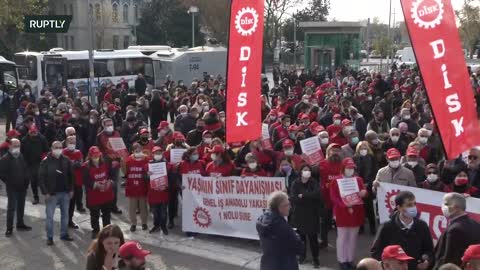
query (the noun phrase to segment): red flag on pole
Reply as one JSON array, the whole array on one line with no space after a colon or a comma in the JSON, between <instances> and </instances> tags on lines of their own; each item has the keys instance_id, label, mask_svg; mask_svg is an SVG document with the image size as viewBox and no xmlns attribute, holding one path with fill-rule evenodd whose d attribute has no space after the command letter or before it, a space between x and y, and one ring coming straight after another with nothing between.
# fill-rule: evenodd
<instances>
[{"instance_id":1,"label":"red flag on pole","mask_svg":"<svg viewBox=\"0 0 480 270\"><path fill-rule=\"evenodd\" d=\"M480 145L480 126L475 101L456 23L455 16L450 0L401 0L402 7L406 23L419 68L421 72L437 126L447 155L450 160L456 158L462 153L475 146Z\"/></svg>"},{"instance_id":2,"label":"red flag on pole","mask_svg":"<svg viewBox=\"0 0 480 270\"><path fill-rule=\"evenodd\" d=\"M264 1L252 0L232 0L231 6L229 40L227 73L227 94L226 125L226 137L227 143L241 142L248 140L255 140L261 137L261 126L262 122L261 115L261 75L264 21L263 17L264 11Z\"/></svg>"}]
</instances>

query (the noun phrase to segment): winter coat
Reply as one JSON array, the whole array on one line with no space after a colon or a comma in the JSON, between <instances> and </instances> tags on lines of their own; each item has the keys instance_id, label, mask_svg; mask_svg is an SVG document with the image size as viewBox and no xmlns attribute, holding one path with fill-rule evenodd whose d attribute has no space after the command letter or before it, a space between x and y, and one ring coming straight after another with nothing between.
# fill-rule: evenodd
<instances>
[{"instance_id":1,"label":"winter coat","mask_svg":"<svg viewBox=\"0 0 480 270\"><path fill-rule=\"evenodd\" d=\"M256 228L259 235L262 251L262 256L260 264L260 270L298 270L299 268L297 260L297 256L303 253L304 249L303 244L299 237L287 222L286 219L276 212L267 211L261 216L257 220Z\"/></svg>"},{"instance_id":2,"label":"winter coat","mask_svg":"<svg viewBox=\"0 0 480 270\"><path fill-rule=\"evenodd\" d=\"M416 184L415 177L412 171L406 168L401 165L398 169L394 170L388 165L379 170L377 173L376 178L375 180L379 182L391 183L394 184L407 186L416 187Z\"/></svg>"},{"instance_id":3,"label":"winter coat","mask_svg":"<svg viewBox=\"0 0 480 270\"><path fill-rule=\"evenodd\" d=\"M319 218L321 199L319 185L315 179L311 178L305 183L301 183L301 178L297 178L293 183L290 192L290 201L292 202L293 212L292 225L304 234L313 234L318 232L320 227L319 224ZM298 198L300 194L302 194L302 198Z\"/></svg>"},{"instance_id":4,"label":"winter coat","mask_svg":"<svg viewBox=\"0 0 480 270\"><path fill-rule=\"evenodd\" d=\"M30 182L31 178L31 173L29 169L28 171L27 165L22 154L21 154L16 158L9 152L0 158L0 179L6 184L7 190L22 191L26 191Z\"/></svg>"},{"instance_id":5,"label":"winter coat","mask_svg":"<svg viewBox=\"0 0 480 270\"><path fill-rule=\"evenodd\" d=\"M344 178L342 176L337 176L336 179L331 182L330 191L330 196L333 208L333 213L335 217L337 227L359 227L364 224L365 218L365 210L363 204L355 205L352 206L353 213L349 213L348 206L344 202L340 194L338 183L338 179ZM364 186L363 181L360 177L355 177L360 191L365 190Z\"/></svg>"},{"instance_id":6,"label":"winter coat","mask_svg":"<svg viewBox=\"0 0 480 270\"><path fill-rule=\"evenodd\" d=\"M40 135L34 136L27 135L23 139L21 145L21 151L28 166L32 168L36 169L42 160L44 154L48 153L50 150L48 143L44 136Z\"/></svg>"},{"instance_id":7,"label":"winter coat","mask_svg":"<svg viewBox=\"0 0 480 270\"><path fill-rule=\"evenodd\" d=\"M55 194L57 171L57 164L54 163L60 162L61 166L61 171L63 174L64 179L63 179L66 190L64 191L69 192L73 190L74 180L73 169L71 161L66 157L62 155L58 159L54 158L50 153L40 164L39 171L39 186L43 195L47 194L51 195Z\"/></svg>"}]
</instances>

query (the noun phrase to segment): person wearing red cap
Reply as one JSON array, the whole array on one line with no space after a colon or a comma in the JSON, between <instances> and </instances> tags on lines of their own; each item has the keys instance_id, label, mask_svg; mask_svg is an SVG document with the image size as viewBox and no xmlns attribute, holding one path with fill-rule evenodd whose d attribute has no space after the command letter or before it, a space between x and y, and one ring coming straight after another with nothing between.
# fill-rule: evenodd
<instances>
[{"instance_id":1,"label":"person wearing red cap","mask_svg":"<svg viewBox=\"0 0 480 270\"><path fill-rule=\"evenodd\" d=\"M352 121L348 119L343 119L341 123L341 130L337 133L331 136L330 135L331 143L335 143L340 145L344 145L348 143L348 136L350 132L354 130Z\"/></svg>"},{"instance_id":2,"label":"person wearing red cap","mask_svg":"<svg viewBox=\"0 0 480 270\"><path fill-rule=\"evenodd\" d=\"M320 187L322 195L322 199L325 207L325 211L323 213L321 227L321 237L320 235L322 241L320 245L321 248L326 248L328 245L328 232L331 228L333 214L332 207L332 203L330 197L330 188L333 180L334 180L341 174L342 170L341 147L337 144L331 144L327 147L326 154L326 159L322 160L319 165L320 181Z\"/></svg>"},{"instance_id":3,"label":"person wearing red cap","mask_svg":"<svg viewBox=\"0 0 480 270\"><path fill-rule=\"evenodd\" d=\"M152 253L149 250L143 249L138 242L134 241L128 241L121 246L119 250L119 255L126 267L130 270L148 270L145 265L146 261L145 257Z\"/></svg>"},{"instance_id":4,"label":"person wearing red cap","mask_svg":"<svg viewBox=\"0 0 480 270\"><path fill-rule=\"evenodd\" d=\"M258 162L256 155L251 152L245 155L245 162L247 166L243 168L240 175L243 176L261 176L265 177L267 176L267 172L262 168Z\"/></svg>"},{"instance_id":5,"label":"person wearing red cap","mask_svg":"<svg viewBox=\"0 0 480 270\"><path fill-rule=\"evenodd\" d=\"M147 197L150 208L153 214L153 227L148 233L155 233L162 229L163 235L168 235L167 222L167 208L169 201L169 190L178 188L174 184L171 176L174 168L171 164L167 162L163 155L163 150L160 146L155 146L152 151L153 153L153 159L149 160L149 164L165 163L165 166L167 170L167 175L160 180L165 181L163 184L158 184L151 181L152 172L148 172L149 177L148 188L148 193ZM160 181L159 179L154 181Z\"/></svg>"},{"instance_id":6,"label":"person wearing red cap","mask_svg":"<svg viewBox=\"0 0 480 270\"><path fill-rule=\"evenodd\" d=\"M101 213L102 219L103 227L107 226L110 222L110 217L114 202L113 180L114 174L111 163L109 163L107 159L104 158L102 153L97 146L92 146L89 150L86 160L83 166L83 179L86 192L86 197L87 207L90 212L90 221L92 229L92 238L95 238L100 230L99 220Z\"/></svg>"},{"instance_id":7,"label":"person wearing red cap","mask_svg":"<svg viewBox=\"0 0 480 270\"><path fill-rule=\"evenodd\" d=\"M272 135L271 137L273 142L277 142L281 140L285 139L289 137L289 134L288 129L291 124L291 122L290 115L286 114L281 117L281 125L279 125L273 130Z\"/></svg>"},{"instance_id":8,"label":"person wearing red cap","mask_svg":"<svg viewBox=\"0 0 480 270\"><path fill-rule=\"evenodd\" d=\"M144 156L150 157L152 152L153 146L154 148L154 143L152 139L150 139L150 133L147 128L141 128L139 132L138 131L139 138L137 143L141 145L143 153L146 155Z\"/></svg>"},{"instance_id":9,"label":"person wearing red cap","mask_svg":"<svg viewBox=\"0 0 480 270\"><path fill-rule=\"evenodd\" d=\"M286 139L281 142L282 150L281 152L274 152L274 155L277 161L276 164L280 164L280 160L284 158L288 158L293 166L294 171L295 170L299 170L299 168L304 162L302 156L296 153L295 152L295 147L298 146L298 142L297 144L293 141L289 139Z\"/></svg>"},{"instance_id":10,"label":"person wearing red cap","mask_svg":"<svg viewBox=\"0 0 480 270\"><path fill-rule=\"evenodd\" d=\"M475 244L477 245L470 245L466 250L462 258L462 262L465 270L480 270L480 244Z\"/></svg>"},{"instance_id":11,"label":"person wearing red cap","mask_svg":"<svg viewBox=\"0 0 480 270\"><path fill-rule=\"evenodd\" d=\"M381 182L390 183L400 185L416 187L417 186L414 175L412 171L404 167L400 162L401 155L399 151L395 148L391 148L386 153L388 165L380 169L377 173L375 180L373 183L374 190L379 186Z\"/></svg>"},{"instance_id":12,"label":"person wearing red cap","mask_svg":"<svg viewBox=\"0 0 480 270\"><path fill-rule=\"evenodd\" d=\"M130 230L132 232L136 231L137 219L137 209L140 213L142 225L142 230L148 230L147 221L148 216L147 199L147 188L148 188L146 180L147 171L148 157L144 154L142 146L138 143L134 143L132 146L132 155L128 156L122 164L122 171L126 178L125 191L125 195L128 199L129 205L129 217L131 225Z\"/></svg>"},{"instance_id":13,"label":"person wearing red cap","mask_svg":"<svg viewBox=\"0 0 480 270\"><path fill-rule=\"evenodd\" d=\"M413 260L415 259L407 255L400 245L392 245L385 247L385 248L382 253L382 257L383 269L386 270L407 270L409 261Z\"/></svg>"},{"instance_id":14,"label":"person wearing red cap","mask_svg":"<svg viewBox=\"0 0 480 270\"><path fill-rule=\"evenodd\" d=\"M340 268L346 270L354 268L354 264L356 245L360 226L364 224L365 218L365 212L362 198L363 200L368 194L363 182L363 179L355 175L355 171L356 165L352 158L345 158L342 163L341 175L337 176L336 179L332 180L329 191L333 207L333 214L335 217L337 229L337 240L336 244L337 250L337 260L340 264ZM347 201L345 197L347 195L342 195L340 189L340 181L347 181L347 178L350 184L357 186L358 191L356 194L358 201L354 202Z\"/></svg>"},{"instance_id":15,"label":"person wearing red cap","mask_svg":"<svg viewBox=\"0 0 480 270\"><path fill-rule=\"evenodd\" d=\"M476 187L471 185L469 181L468 175L466 170L461 170L456 176L451 184L446 186L445 191L446 192L454 192L462 194L465 196L469 197L471 196L475 197L479 197L480 195L480 189L476 188Z\"/></svg>"},{"instance_id":16,"label":"person wearing red cap","mask_svg":"<svg viewBox=\"0 0 480 270\"><path fill-rule=\"evenodd\" d=\"M5 154L7 154L10 146L10 140L16 138L18 139L21 134L16 130L14 128L6 133L6 138L4 142L0 144L0 156L2 156Z\"/></svg>"},{"instance_id":17,"label":"person wearing red cap","mask_svg":"<svg viewBox=\"0 0 480 270\"><path fill-rule=\"evenodd\" d=\"M114 224L111 224L104 227L95 237L87 251L87 257L86 270L93 270L118 269L119 265L119 249L125 242L124 236L121 228Z\"/></svg>"},{"instance_id":18,"label":"person wearing red cap","mask_svg":"<svg viewBox=\"0 0 480 270\"><path fill-rule=\"evenodd\" d=\"M107 101L107 109L103 115L101 117L102 121L106 119L111 119L113 124L114 130L120 130L122 123L122 118L120 114L116 112L120 109L114 104L109 104Z\"/></svg>"},{"instance_id":19,"label":"person wearing red cap","mask_svg":"<svg viewBox=\"0 0 480 270\"><path fill-rule=\"evenodd\" d=\"M341 132L342 128L342 118L340 114L334 114L332 118L333 124L329 125L326 129L330 137L332 137Z\"/></svg>"},{"instance_id":20,"label":"person wearing red cap","mask_svg":"<svg viewBox=\"0 0 480 270\"><path fill-rule=\"evenodd\" d=\"M419 157L419 152L416 147L407 147L406 157L405 155L404 162L404 166L412 171L414 174L417 185L420 185L425 179L425 161Z\"/></svg>"},{"instance_id":21,"label":"person wearing red cap","mask_svg":"<svg viewBox=\"0 0 480 270\"><path fill-rule=\"evenodd\" d=\"M279 126L282 125L282 117L286 114L279 112L278 111L276 121L273 121L273 122L269 124L269 133L272 138L273 131Z\"/></svg>"},{"instance_id":22,"label":"person wearing red cap","mask_svg":"<svg viewBox=\"0 0 480 270\"><path fill-rule=\"evenodd\" d=\"M231 176L234 170L234 166L228 154L225 150L223 146L219 145L215 145L209 152L212 161L206 165L206 176Z\"/></svg>"},{"instance_id":23,"label":"person wearing red cap","mask_svg":"<svg viewBox=\"0 0 480 270\"><path fill-rule=\"evenodd\" d=\"M161 121L157 129L158 133L158 139L154 142L155 146L159 146L163 149L166 149L169 144L173 143L173 131L170 129L168 121Z\"/></svg>"},{"instance_id":24,"label":"person wearing red cap","mask_svg":"<svg viewBox=\"0 0 480 270\"><path fill-rule=\"evenodd\" d=\"M271 109L269 113L265 119L264 119L263 123L268 124L270 127L273 123L277 122L278 116L278 110L276 109Z\"/></svg>"}]
</instances>

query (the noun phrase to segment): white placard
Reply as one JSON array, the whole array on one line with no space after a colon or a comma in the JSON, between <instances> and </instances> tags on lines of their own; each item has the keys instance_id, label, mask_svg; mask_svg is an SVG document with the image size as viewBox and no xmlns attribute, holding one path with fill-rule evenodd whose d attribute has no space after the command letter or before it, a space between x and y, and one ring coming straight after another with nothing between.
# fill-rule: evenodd
<instances>
[{"instance_id":1,"label":"white placard","mask_svg":"<svg viewBox=\"0 0 480 270\"><path fill-rule=\"evenodd\" d=\"M180 149L171 149L170 152L170 162L173 164L177 164L181 162L183 154L188 150L182 148Z\"/></svg>"},{"instance_id":2,"label":"white placard","mask_svg":"<svg viewBox=\"0 0 480 270\"><path fill-rule=\"evenodd\" d=\"M338 186L339 188L339 192L341 197L345 197L352 194L357 193L360 191L359 188L356 178L340 178L342 179L337 179Z\"/></svg>"}]
</instances>

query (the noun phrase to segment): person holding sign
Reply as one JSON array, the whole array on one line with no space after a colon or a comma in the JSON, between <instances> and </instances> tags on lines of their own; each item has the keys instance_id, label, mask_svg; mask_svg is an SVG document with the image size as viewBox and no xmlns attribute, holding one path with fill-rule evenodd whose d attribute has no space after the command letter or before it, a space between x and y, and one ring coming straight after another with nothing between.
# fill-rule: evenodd
<instances>
[{"instance_id":1,"label":"person holding sign","mask_svg":"<svg viewBox=\"0 0 480 270\"><path fill-rule=\"evenodd\" d=\"M95 239L100 229L99 222L100 214L101 212L103 227L104 227L110 224L110 216L114 201L113 182L112 178L114 174L111 165L106 160L102 158L102 154L97 146L93 146L89 149L87 159L83 166L83 175L84 185L86 189L87 208L90 210L90 220L92 228L92 238Z\"/></svg>"},{"instance_id":2,"label":"person holding sign","mask_svg":"<svg viewBox=\"0 0 480 270\"><path fill-rule=\"evenodd\" d=\"M211 155L210 156L212 160L211 162L207 164L206 168L206 172L207 176L231 176L234 170L234 166L229 156L221 145L215 145L211 151L210 150Z\"/></svg>"},{"instance_id":3,"label":"person holding sign","mask_svg":"<svg viewBox=\"0 0 480 270\"><path fill-rule=\"evenodd\" d=\"M341 270L347 270L355 268L354 264L356 245L360 226L363 225L365 218L365 212L362 198L366 197L368 193L363 183L363 179L355 175L355 170L356 166L352 158L345 158L342 163L342 174L332 181L330 189L330 196L333 206L333 212L336 219L337 231L337 259L340 265Z\"/></svg>"},{"instance_id":4,"label":"person holding sign","mask_svg":"<svg viewBox=\"0 0 480 270\"><path fill-rule=\"evenodd\" d=\"M267 173L261 168L257 162L257 158L253 153L249 153L245 155L245 160L247 164L247 168L243 168L241 174L241 176L267 176Z\"/></svg>"},{"instance_id":5,"label":"person holding sign","mask_svg":"<svg viewBox=\"0 0 480 270\"><path fill-rule=\"evenodd\" d=\"M138 143L134 143L132 147L133 154L127 157L122 167L122 171L126 177L125 194L129 201L129 216L131 224L130 231L134 232L136 230L137 218L136 214L137 210L141 213L140 214L142 225L142 230L148 230L147 221L148 216L147 197L146 168L148 163L148 160L143 152L143 147Z\"/></svg>"},{"instance_id":6,"label":"person holding sign","mask_svg":"<svg viewBox=\"0 0 480 270\"><path fill-rule=\"evenodd\" d=\"M153 214L154 222L153 221L154 227L148 232L153 233L157 232L161 229L164 235L168 235L167 224L167 207L169 200L169 194L168 171L172 171L172 167L163 157L163 151L161 147L157 146L152 149L153 159L148 162L148 172L149 178L147 199Z\"/></svg>"},{"instance_id":7,"label":"person holding sign","mask_svg":"<svg viewBox=\"0 0 480 270\"><path fill-rule=\"evenodd\" d=\"M306 257L306 242L307 236L309 241L312 254L314 268L319 268L320 265L318 257L319 253L319 246L317 234L320 228L319 219L320 221L320 190L317 179L312 178L312 168L308 165L305 164L300 167L301 176L294 181L290 191L290 200L293 205L292 225L296 228L305 246L304 253L300 255L299 263L303 264Z\"/></svg>"}]
</instances>

